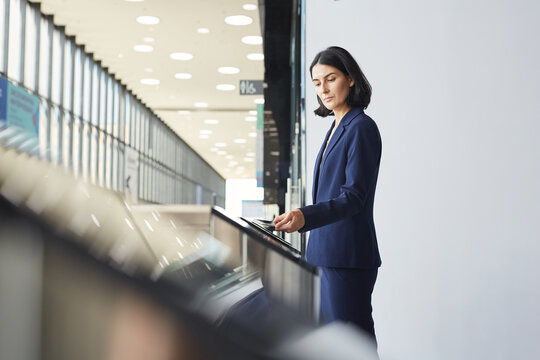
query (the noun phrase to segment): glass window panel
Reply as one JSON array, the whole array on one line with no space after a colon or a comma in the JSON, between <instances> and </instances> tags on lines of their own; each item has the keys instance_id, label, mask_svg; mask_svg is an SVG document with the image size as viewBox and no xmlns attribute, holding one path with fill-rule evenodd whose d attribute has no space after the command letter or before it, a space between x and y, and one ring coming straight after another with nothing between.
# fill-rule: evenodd
<instances>
[{"instance_id":1,"label":"glass window panel","mask_svg":"<svg viewBox=\"0 0 540 360\"><path fill-rule=\"evenodd\" d=\"M147 183L145 175L146 171L146 160L144 156L140 156L139 159L139 167L138 188L138 197L147 200L146 191Z\"/></svg>"},{"instance_id":2,"label":"glass window panel","mask_svg":"<svg viewBox=\"0 0 540 360\"><path fill-rule=\"evenodd\" d=\"M59 111L57 107L53 107L51 115L50 132L50 150L51 162L56 165L58 164L59 152L59 145L60 143L58 135L61 128L59 121Z\"/></svg>"},{"instance_id":3,"label":"glass window panel","mask_svg":"<svg viewBox=\"0 0 540 360\"><path fill-rule=\"evenodd\" d=\"M118 143L117 139L112 139L112 153L111 172L112 170L111 177L111 185L112 190L117 191L119 190L118 185Z\"/></svg>"},{"instance_id":4,"label":"glass window panel","mask_svg":"<svg viewBox=\"0 0 540 360\"><path fill-rule=\"evenodd\" d=\"M98 175L97 177L98 170L97 165L98 167L98 131L96 127L92 126L91 131L90 157L90 167L89 171L90 179L92 183L97 184Z\"/></svg>"},{"instance_id":5,"label":"glass window panel","mask_svg":"<svg viewBox=\"0 0 540 360\"><path fill-rule=\"evenodd\" d=\"M117 130L114 135L121 141L123 141L124 137L126 114L127 107L126 106L126 94L122 86L118 85L118 113Z\"/></svg>"},{"instance_id":6,"label":"glass window panel","mask_svg":"<svg viewBox=\"0 0 540 360\"><path fill-rule=\"evenodd\" d=\"M52 22L48 19L42 18L41 21L39 53L39 94L45 97L50 98L50 87L51 73L50 69L51 59L52 31Z\"/></svg>"},{"instance_id":7,"label":"glass window panel","mask_svg":"<svg viewBox=\"0 0 540 360\"><path fill-rule=\"evenodd\" d=\"M148 154L152 157L153 156L155 156L152 151L149 147L149 121L148 112L147 110L143 108L143 110L141 122L141 147L142 151Z\"/></svg>"},{"instance_id":8,"label":"glass window panel","mask_svg":"<svg viewBox=\"0 0 540 360\"><path fill-rule=\"evenodd\" d=\"M124 160L124 150L125 146L124 146L120 143L119 142L118 153L118 167L117 165L118 173L118 190L120 191L124 191L124 185L125 185L123 180L124 178L124 166L125 168Z\"/></svg>"},{"instance_id":9,"label":"glass window panel","mask_svg":"<svg viewBox=\"0 0 540 360\"><path fill-rule=\"evenodd\" d=\"M132 107L131 96L130 94L126 94L125 99L125 117L124 115L125 123L123 137L122 136L122 132L120 138L120 139L124 141L126 144L130 144L130 132L132 121Z\"/></svg>"},{"instance_id":10,"label":"glass window panel","mask_svg":"<svg viewBox=\"0 0 540 360\"><path fill-rule=\"evenodd\" d=\"M140 110L140 106L137 106L137 112L135 121L134 125L135 129L135 136L134 147L138 150L140 150L140 142L141 124L141 120L142 114Z\"/></svg>"},{"instance_id":11,"label":"glass window panel","mask_svg":"<svg viewBox=\"0 0 540 360\"><path fill-rule=\"evenodd\" d=\"M25 42L24 69L24 85L32 90L36 90L36 69L38 65L37 48L37 35L39 20L39 13L30 4L26 4L26 19Z\"/></svg>"},{"instance_id":12,"label":"glass window panel","mask_svg":"<svg viewBox=\"0 0 540 360\"><path fill-rule=\"evenodd\" d=\"M5 56L6 58L7 52L5 38L5 29L7 17L6 12L7 0L0 0L0 72L5 73L6 71L5 67L6 63Z\"/></svg>"},{"instance_id":13,"label":"glass window panel","mask_svg":"<svg viewBox=\"0 0 540 360\"><path fill-rule=\"evenodd\" d=\"M132 115L131 127L130 138L130 143L131 147L135 148L136 130L136 125L139 114L138 111L138 106L134 99L133 101L132 110L133 110Z\"/></svg>"},{"instance_id":14,"label":"glass window panel","mask_svg":"<svg viewBox=\"0 0 540 360\"><path fill-rule=\"evenodd\" d=\"M53 31L52 72L52 90L51 99L53 103L61 105L62 82L63 74L63 43L62 34L56 27Z\"/></svg>"},{"instance_id":15,"label":"glass window panel","mask_svg":"<svg viewBox=\"0 0 540 360\"><path fill-rule=\"evenodd\" d=\"M98 170L97 168L98 183L100 186L104 186L104 176L105 154L105 136L104 132L100 129L98 135L98 147L97 156L98 154L97 164Z\"/></svg>"},{"instance_id":16,"label":"glass window panel","mask_svg":"<svg viewBox=\"0 0 540 360\"><path fill-rule=\"evenodd\" d=\"M64 138L63 136L65 123L63 115L63 110L60 108L56 107L57 111L58 123L58 130L57 128L58 133L57 138L58 138L58 142L57 146L58 150L57 161L56 163L59 165L65 165L64 162L64 147L63 149L64 142Z\"/></svg>"},{"instance_id":17,"label":"glass window panel","mask_svg":"<svg viewBox=\"0 0 540 360\"><path fill-rule=\"evenodd\" d=\"M106 134L105 160L105 186L110 189L112 188L112 176L113 170L112 172L113 161L112 156L113 152L112 145L113 147L112 141L112 137L108 134Z\"/></svg>"},{"instance_id":18,"label":"glass window panel","mask_svg":"<svg viewBox=\"0 0 540 360\"><path fill-rule=\"evenodd\" d=\"M48 138L50 124L48 103L44 100L41 100L40 102L39 135L38 133L40 148L40 155L42 159L48 159L50 146L49 145L49 136Z\"/></svg>"},{"instance_id":19,"label":"glass window panel","mask_svg":"<svg viewBox=\"0 0 540 360\"><path fill-rule=\"evenodd\" d=\"M72 152L71 151L72 159L72 164L73 174L77 177L79 177L81 173L80 165L81 161L80 157L81 155L82 125L80 117L76 117L73 123Z\"/></svg>"},{"instance_id":20,"label":"glass window panel","mask_svg":"<svg viewBox=\"0 0 540 360\"><path fill-rule=\"evenodd\" d=\"M107 100L106 101L107 106L106 117L106 127L105 127L108 134L112 134L113 113L114 105L114 99L113 78L109 75L107 75L107 91L106 96Z\"/></svg>"},{"instance_id":21,"label":"glass window panel","mask_svg":"<svg viewBox=\"0 0 540 360\"><path fill-rule=\"evenodd\" d=\"M119 133L120 113L122 108L121 105L120 87L118 83L116 81L114 84L113 102L114 104L112 122L112 132L111 132L114 137L118 138Z\"/></svg>"},{"instance_id":22,"label":"glass window panel","mask_svg":"<svg viewBox=\"0 0 540 360\"><path fill-rule=\"evenodd\" d=\"M106 72L102 69L100 69L100 84L99 107L99 128L105 130L106 123L107 97L107 77Z\"/></svg>"},{"instance_id":23,"label":"glass window panel","mask_svg":"<svg viewBox=\"0 0 540 360\"><path fill-rule=\"evenodd\" d=\"M72 129L73 125L71 120L71 116L68 112L64 112L63 120L62 141L62 156L63 164L64 168L68 170L72 169Z\"/></svg>"},{"instance_id":24,"label":"glass window panel","mask_svg":"<svg viewBox=\"0 0 540 360\"><path fill-rule=\"evenodd\" d=\"M92 93L92 61L90 57L86 55L83 55L84 60L83 75L83 93L81 101L83 102L83 119L88 122L92 121L91 120L91 108L93 100Z\"/></svg>"},{"instance_id":25,"label":"glass window panel","mask_svg":"<svg viewBox=\"0 0 540 360\"><path fill-rule=\"evenodd\" d=\"M65 109L69 111L73 110L72 106L73 88L73 80L74 66L73 62L74 56L74 44L72 38L65 38L66 40L64 44L64 69L63 100L63 104Z\"/></svg>"},{"instance_id":26,"label":"glass window panel","mask_svg":"<svg viewBox=\"0 0 540 360\"><path fill-rule=\"evenodd\" d=\"M83 53L80 47L76 47L75 51L74 68L73 98L73 112L78 116L82 116L82 106L83 78L83 70L84 64Z\"/></svg>"},{"instance_id":27,"label":"glass window panel","mask_svg":"<svg viewBox=\"0 0 540 360\"><path fill-rule=\"evenodd\" d=\"M99 100L100 102L99 95L100 88L99 69L99 65L92 61L92 96L91 107L92 105L91 116L91 122L94 126L99 124Z\"/></svg>"},{"instance_id":28,"label":"glass window panel","mask_svg":"<svg viewBox=\"0 0 540 360\"><path fill-rule=\"evenodd\" d=\"M153 201L152 193L152 188L154 184L153 182L154 164L148 159L146 159L145 184L145 195L148 200Z\"/></svg>"},{"instance_id":29,"label":"glass window panel","mask_svg":"<svg viewBox=\"0 0 540 360\"><path fill-rule=\"evenodd\" d=\"M87 122L83 121L82 124L83 130L82 128L83 135L82 133L81 159L81 163L80 165L81 169L81 173L84 180L89 180L90 176L90 170L89 172L90 164L90 154L91 140L90 142L91 136L91 128Z\"/></svg>"},{"instance_id":30,"label":"glass window panel","mask_svg":"<svg viewBox=\"0 0 540 360\"><path fill-rule=\"evenodd\" d=\"M22 21L23 12L21 9L21 0L10 0L9 24L8 56L8 76L18 82L20 82L22 77L21 68L22 55L21 40L23 34Z\"/></svg>"}]
</instances>

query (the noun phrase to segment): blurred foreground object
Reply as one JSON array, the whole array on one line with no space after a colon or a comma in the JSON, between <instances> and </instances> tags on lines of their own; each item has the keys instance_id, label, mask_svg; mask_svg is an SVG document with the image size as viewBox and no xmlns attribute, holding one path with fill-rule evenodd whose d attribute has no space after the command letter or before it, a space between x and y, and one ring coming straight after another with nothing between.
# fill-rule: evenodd
<instances>
[{"instance_id":1,"label":"blurred foreground object","mask_svg":"<svg viewBox=\"0 0 540 360\"><path fill-rule=\"evenodd\" d=\"M318 272L277 237L262 231L246 221L229 217L220 209L207 206L131 204L118 194L75 179L66 173L27 154L0 145L0 319L0 359L244 359L309 359L315 340L320 358L331 357L337 345L342 351L344 359L358 357L364 347L361 336L352 328L329 326L317 328L318 302ZM324 329L324 336L317 336Z\"/></svg>"}]
</instances>

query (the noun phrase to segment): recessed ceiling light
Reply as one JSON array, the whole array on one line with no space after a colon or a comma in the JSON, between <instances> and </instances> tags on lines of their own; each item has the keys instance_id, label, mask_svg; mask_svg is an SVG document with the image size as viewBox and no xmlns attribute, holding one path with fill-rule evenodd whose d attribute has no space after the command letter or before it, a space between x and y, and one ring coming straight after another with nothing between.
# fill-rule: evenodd
<instances>
[{"instance_id":1,"label":"recessed ceiling light","mask_svg":"<svg viewBox=\"0 0 540 360\"><path fill-rule=\"evenodd\" d=\"M212 152L217 152L218 150L218 148L214 147L209 150Z\"/></svg>"},{"instance_id":2,"label":"recessed ceiling light","mask_svg":"<svg viewBox=\"0 0 540 360\"><path fill-rule=\"evenodd\" d=\"M153 72L153 69L151 68L145 68L144 71L147 72Z\"/></svg>"},{"instance_id":3,"label":"recessed ceiling light","mask_svg":"<svg viewBox=\"0 0 540 360\"><path fill-rule=\"evenodd\" d=\"M250 157L254 157L256 154L253 152L249 152L245 154L247 155L245 156Z\"/></svg>"},{"instance_id":4,"label":"recessed ceiling light","mask_svg":"<svg viewBox=\"0 0 540 360\"><path fill-rule=\"evenodd\" d=\"M214 125L219 123L219 120L213 119L208 119L204 120L205 125L206 124L209 124Z\"/></svg>"},{"instance_id":5,"label":"recessed ceiling light","mask_svg":"<svg viewBox=\"0 0 540 360\"><path fill-rule=\"evenodd\" d=\"M170 99L175 99L175 96L174 95L170 95L169 98Z\"/></svg>"},{"instance_id":6,"label":"recessed ceiling light","mask_svg":"<svg viewBox=\"0 0 540 360\"><path fill-rule=\"evenodd\" d=\"M151 43L155 42L155 39L152 37L144 37L143 40L145 42Z\"/></svg>"},{"instance_id":7,"label":"recessed ceiling light","mask_svg":"<svg viewBox=\"0 0 540 360\"><path fill-rule=\"evenodd\" d=\"M247 135L250 137L257 137L257 133L255 132L251 132Z\"/></svg>"},{"instance_id":8,"label":"recessed ceiling light","mask_svg":"<svg viewBox=\"0 0 540 360\"><path fill-rule=\"evenodd\" d=\"M188 110L178 110L177 113L181 115L186 115L190 114L190 111Z\"/></svg>"},{"instance_id":9,"label":"recessed ceiling light","mask_svg":"<svg viewBox=\"0 0 540 360\"><path fill-rule=\"evenodd\" d=\"M208 135L204 134L200 134L199 137L201 139L207 139L210 137Z\"/></svg>"},{"instance_id":10,"label":"recessed ceiling light","mask_svg":"<svg viewBox=\"0 0 540 360\"><path fill-rule=\"evenodd\" d=\"M245 170L245 167L243 166L239 166L238 168L237 166L237 171L241 171Z\"/></svg>"},{"instance_id":11,"label":"recessed ceiling light","mask_svg":"<svg viewBox=\"0 0 540 360\"><path fill-rule=\"evenodd\" d=\"M194 103L194 106L200 108L206 108L208 107L208 103L204 102L198 102Z\"/></svg>"},{"instance_id":12,"label":"recessed ceiling light","mask_svg":"<svg viewBox=\"0 0 540 360\"><path fill-rule=\"evenodd\" d=\"M243 144L247 142L247 140L246 139L238 138L233 140L235 141L234 142L239 144Z\"/></svg>"},{"instance_id":13,"label":"recessed ceiling light","mask_svg":"<svg viewBox=\"0 0 540 360\"><path fill-rule=\"evenodd\" d=\"M257 61L264 60L264 54L258 53L251 53L247 55L247 58L250 60Z\"/></svg>"},{"instance_id":14,"label":"recessed ceiling light","mask_svg":"<svg viewBox=\"0 0 540 360\"><path fill-rule=\"evenodd\" d=\"M177 73L173 76L177 79L191 79L192 77L192 75L188 73Z\"/></svg>"},{"instance_id":15,"label":"recessed ceiling light","mask_svg":"<svg viewBox=\"0 0 540 360\"><path fill-rule=\"evenodd\" d=\"M235 157L232 155L228 155L224 158L228 159L232 159Z\"/></svg>"},{"instance_id":16,"label":"recessed ceiling light","mask_svg":"<svg viewBox=\"0 0 540 360\"><path fill-rule=\"evenodd\" d=\"M159 23L160 21L160 19L154 16L140 16L136 18L136 21L141 24L148 25L154 25Z\"/></svg>"},{"instance_id":17,"label":"recessed ceiling light","mask_svg":"<svg viewBox=\"0 0 540 360\"><path fill-rule=\"evenodd\" d=\"M226 91L231 91L235 89L235 86L231 84L220 84L216 85L216 87L217 90Z\"/></svg>"},{"instance_id":18,"label":"recessed ceiling light","mask_svg":"<svg viewBox=\"0 0 540 360\"><path fill-rule=\"evenodd\" d=\"M245 116L245 121L250 122L255 122L257 121L257 117L253 116L247 116L246 118Z\"/></svg>"},{"instance_id":19,"label":"recessed ceiling light","mask_svg":"<svg viewBox=\"0 0 540 360\"><path fill-rule=\"evenodd\" d=\"M256 10L257 8L258 7L254 4L244 4L243 7L244 10L253 11L251 10Z\"/></svg>"},{"instance_id":20,"label":"recessed ceiling light","mask_svg":"<svg viewBox=\"0 0 540 360\"><path fill-rule=\"evenodd\" d=\"M246 44L251 45L258 45L262 44L262 37L260 36L244 36L241 41Z\"/></svg>"},{"instance_id":21,"label":"recessed ceiling light","mask_svg":"<svg viewBox=\"0 0 540 360\"><path fill-rule=\"evenodd\" d=\"M228 153L226 151L220 150L222 151L218 151L217 154L220 155L225 155Z\"/></svg>"},{"instance_id":22,"label":"recessed ceiling light","mask_svg":"<svg viewBox=\"0 0 540 360\"><path fill-rule=\"evenodd\" d=\"M133 48L134 51L141 52L151 52L154 50L153 46L144 44L140 45L135 45Z\"/></svg>"},{"instance_id":23,"label":"recessed ceiling light","mask_svg":"<svg viewBox=\"0 0 540 360\"><path fill-rule=\"evenodd\" d=\"M215 146L218 147L226 147L227 145L228 144L221 142L215 143Z\"/></svg>"},{"instance_id":24,"label":"recessed ceiling light","mask_svg":"<svg viewBox=\"0 0 540 360\"><path fill-rule=\"evenodd\" d=\"M228 164L228 166L234 166L238 164L238 162L236 161L230 161Z\"/></svg>"},{"instance_id":25,"label":"recessed ceiling light","mask_svg":"<svg viewBox=\"0 0 540 360\"><path fill-rule=\"evenodd\" d=\"M254 98L254 103L259 104L263 104L265 103L264 98L256 98L255 100Z\"/></svg>"},{"instance_id":26,"label":"recessed ceiling light","mask_svg":"<svg viewBox=\"0 0 540 360\"><path fill-rule=\"evenodd\" d=\"M208 135L212 134L212 130L201 129L200 132L200 134L204 134Z\"/></svg>"},{"instance_id":27,"label":"recessed ceiling light","mask_svg":"<svg viewBox=\"0 0 540 360\"><path fill-rule=\"evenodd\" d=\"M249 113L251 115L257 115L257 111L255 110L250 110Z\"/></svg>"},{"instance_id":28,"label":"recessed ceiling light","mask_svg":"<svg viewBox=\"0 0 540 360\"><path fill-rule=\"evenodd\" d=\"M255 160L253 158L247 157L243 159L245 160L243 161L248 162L252 162Z\"/></svg>"},{"instance_id":29,"label":"recessed ceiling light","mask_svg":"<svg viewBox=\"0 0 540 360\"><path fill-rule=\"evenodd\" d=\"M235 67L219 67L218 70L219 73L226 74L236 74L240 72L240 69Z\"/></svg>"},{"instance_id":30,"label":"recessed ceiling light","mask_svg":"<svg viewBox=\"0 0 540 360\"><path fill-rule=\"evenodd\" d=\"M170 53L170 58L174 60L182 60L184 61L193 59L193 55L189 53L181 52Z\"/></svg>"},{"instance_id":31,"label":"recessed ceiling light","mask_svg":"<svg viewBox=\"0 0 540 360\"><path fill-rule=\"evenodd\" d=\"M118 53L118 58L123 58L124 56L121 52L119 55Z\"/></svg>"},{"instance_id":32,"label":"recessed ceiling light","mask_svg":"<svg viewBox=\"0 0 540 360\"><path fill-rule=\"evenodd\" d=\"M232 15L234 16L229 16L225 18L225 22L230 25L242 26L251 24L253 22L252 18L244 15Z\"/></svg>"},{"instance_id":33,"label":"recessed ceiling light","mask_svg":"<svg viewBox=\"0 0 540 360\"><path fill-rule=\"evenodd\" d=\"M198 28L197 31L198 33L203 34L207 34L211 31L207 28Z\"/></svg>"},{"instance_id":34,"label":"recessed ceiling light","mask_svg":"<svg viewBox=\"0 0 540 360\"><path fill-rule=\"evenodd\" d=\"M145 78L140 80L141 84L146 85L159 85L160 83L161 82L157 79L149 78Z\"/></svg>"}]
</instances>

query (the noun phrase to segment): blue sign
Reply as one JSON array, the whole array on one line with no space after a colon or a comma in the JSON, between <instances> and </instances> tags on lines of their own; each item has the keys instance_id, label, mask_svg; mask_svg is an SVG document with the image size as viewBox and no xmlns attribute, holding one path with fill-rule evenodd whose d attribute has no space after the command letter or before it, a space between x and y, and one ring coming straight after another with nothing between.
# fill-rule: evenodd
<instances>
[{"instance_id":1,"label":"blue sign","mask_svg":"<svg viewBox=\"0 0 540 360\"><path fill-rule=\"evenodd\" d=\"M21 87L8 83L7 90L7 108L6 112L7 126L15 126L23 130L28 133L38 135L39 125L39 97L29 93Z\"/></svg>"}]
</instances>

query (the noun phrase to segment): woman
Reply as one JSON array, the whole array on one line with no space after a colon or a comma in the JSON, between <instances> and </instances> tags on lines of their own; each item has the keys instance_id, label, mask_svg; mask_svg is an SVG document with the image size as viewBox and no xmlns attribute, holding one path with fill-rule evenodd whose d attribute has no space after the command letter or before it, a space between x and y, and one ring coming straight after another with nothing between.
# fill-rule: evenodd
<instances>
[{"instance_id":1,"label":"woman","mask_svg":"<svg viewBox=\"0 0 540 360\"><path fill-rule=\"evenodd\" d=\"M320 106L314 113L323 117L334 114L335 120L327 134L316 161L313 182L313 204L284 213L273 220L277 231L300 232L311 231L306 256L308 261L321 268L321 322L337 320L355 323L375 339L374 325L372 315L371 296L381 261L378 248L373 218L373 204L382 148L380 134L374 121L362 111L370 104L371 87L355 60L346 50L339 47L331 47L317 54L309 68Z\"/></svg>"}]
</instances>

